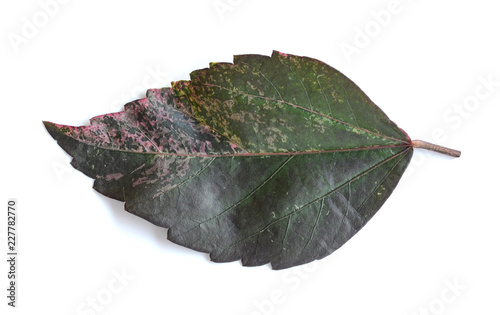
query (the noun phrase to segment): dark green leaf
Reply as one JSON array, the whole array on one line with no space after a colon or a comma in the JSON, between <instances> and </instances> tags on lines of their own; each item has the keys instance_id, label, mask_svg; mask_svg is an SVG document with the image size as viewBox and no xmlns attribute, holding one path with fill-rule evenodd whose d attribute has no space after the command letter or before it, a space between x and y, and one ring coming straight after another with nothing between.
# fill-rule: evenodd
<instances>
[{"instance_id":1,"label":"dark green leaf","mask_svg":"<svg viewBox=\"0 0 500 315\"><path fill-rule=\"evenodd\" d=\"M274 52L272 56L249 55L235 56L234 63L212 63L209 68L193 71L190 81L173 82L172 87L148 91L147 97L127 104L122 112L93 117L90 126L72 127L45 122L46 129L73 158L72 166L95 179L94 188L104 195L124 202L126 210L168 230L168 237L171 241L196 250L209 253L212 260L219 262L242 260L243 265L254 266L269 263L278 270L325 257L349 240L378 210L393 191L412 156L412 142L353 82L336 70L317 60Z\"/></svg>"}]
</instances>

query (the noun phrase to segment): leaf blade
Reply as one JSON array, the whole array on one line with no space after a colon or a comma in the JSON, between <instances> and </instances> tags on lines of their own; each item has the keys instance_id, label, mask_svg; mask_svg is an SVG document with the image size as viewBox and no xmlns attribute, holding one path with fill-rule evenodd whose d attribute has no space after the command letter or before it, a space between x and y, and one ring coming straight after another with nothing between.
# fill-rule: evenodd
<instances>
[{"instance_id":1,"label":"leaf blade","mask_svg":"<svg viewBox=\"0 0 500 315\"><path fill-rule=\"evenodd\" d=\"M411 140L351 81L334 69L314 59L275 53L271 57L252 55L235 56L235 64L211 64L210 68L193 71L190 81L173 82L172 89L149 90L146 98L127 104L123 112L93 117L90 126L72 127L45 122L46 129L73 158L72 165L95 180L94 188L104 195L124 202L126 210L155 224L169 229L168 238L175 243L210 254L212 261L226 261L241 260L244 265L252 266L270 263L276 269L286 268L324 257L345 243L372 217L393 191L412 154Z\"/></svg>"}]
</instances>

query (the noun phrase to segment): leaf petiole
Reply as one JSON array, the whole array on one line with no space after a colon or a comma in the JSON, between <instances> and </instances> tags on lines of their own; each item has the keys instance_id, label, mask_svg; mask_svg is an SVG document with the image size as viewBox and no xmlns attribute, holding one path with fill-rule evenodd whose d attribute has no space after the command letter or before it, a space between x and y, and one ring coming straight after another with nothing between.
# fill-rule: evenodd
<instances>
[{"instance_id":1,"label":"leaf petiole","mask_svg":"<svg viewBox=\"0 0 500 315\"><path fill-rule=\"evenodd\" d=\"M458 157L462 156L460 151L441 146L427 142L419 140L413 140L412 143L413 148L420 148L429 150L443 154L454 157Z\"/></svg>"}]
</instances>

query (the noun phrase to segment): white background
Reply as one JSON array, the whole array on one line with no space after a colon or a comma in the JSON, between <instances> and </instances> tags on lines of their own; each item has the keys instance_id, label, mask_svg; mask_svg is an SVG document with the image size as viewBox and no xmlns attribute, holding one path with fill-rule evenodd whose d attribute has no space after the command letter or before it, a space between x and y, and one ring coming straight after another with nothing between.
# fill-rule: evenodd
<instances>
[{"instance_id":1,"label":"white background","mask_svg":"<svg viewBox=\"0 0 500 315\"><path fill-rule=\"evenodd\" d=\"M498 149L498 125L500 93L500 6L494 1L369 0L305 1L251 0L161 1L1 1L0 73L2 154L1 199L6 213L8 198L18 199L18 299L16 308L7 307L6 214L0 215L1 242L0 313L11 314L350 314L499 314L500 286L500 229ZM69 167L70 158L44 130L42 119L69 125L85 125L92 116L120 110L125 102L144 96L147 88L169 86L172 80L188 79L190 71L208 66L209 61L232 61L232 55L252 53L270 55L273 49L293 54L314 57L336 67L359 85L387 114L413 137L462 150L462 158L454 159L418 150L403 180L377 215L351 240L338 251L319 262L283 271L272 271L269 266L243 268L240 263L212 264L206 255L167 242L165 231L125 212L122 204L94 192L91 179Z\"/></svg>"}]
</instances>

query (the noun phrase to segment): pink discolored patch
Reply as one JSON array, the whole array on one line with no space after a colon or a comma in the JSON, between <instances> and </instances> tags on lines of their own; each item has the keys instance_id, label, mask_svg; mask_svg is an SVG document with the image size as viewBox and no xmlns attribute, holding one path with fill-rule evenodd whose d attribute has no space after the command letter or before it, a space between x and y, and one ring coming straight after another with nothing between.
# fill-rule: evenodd
<instances>
[{"instance_id":1,"label":"pink discolored patch","mask_svg":"<svg viewBox=\"0 0 500 315\"><path fill-rule=\"evenodd\" d=\"M154 97L154 98L158 99L162 98L161 91L160 89L148 89L147 91L147 95L150 96Z\"/></svg>"},{"instance_id":2,"label":"pink discolored patch","mask_svg":"<svg viewBox=\"0 0 500 315\"><path fill-rule=\"evenodd\" d=\"M239 151L241 148L236 144L232 142L230 144L232 150L235 151Z\"/></svg>"},{"instance_id":3,"label":"pink discolored patch","mask_svg":"<svg viewBox=\"0 0 500 315\"><path fill-rule=\"evenodd\" d=\"M104 179L107 181L116 180L117 180L123 177L124 175L121 173L112 173L114 174L110 174L106 175Z\"/></svg>"}]
</instances>

